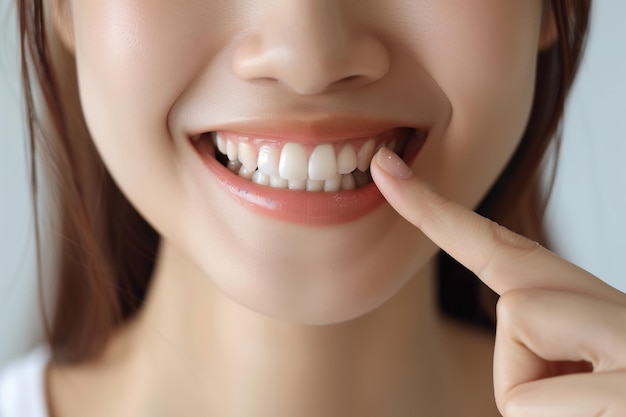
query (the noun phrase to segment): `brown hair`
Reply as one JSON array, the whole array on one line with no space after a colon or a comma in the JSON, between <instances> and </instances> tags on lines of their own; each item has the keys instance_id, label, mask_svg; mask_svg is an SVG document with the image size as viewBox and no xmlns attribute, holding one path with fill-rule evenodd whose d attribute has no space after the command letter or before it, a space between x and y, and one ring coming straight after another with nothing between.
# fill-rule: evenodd
<instances>
[{"instance_id":1,"label":"brown hair","mask_svg":"<svg viewBox=\"0 0 626 417\"><path fill-rule=\"evenodd\" d=\"M59 214L54 235L59 245L57 262L49 268L43 267L40 228L36 226L39 280L57 279L55 309L51 324L45 326L54 362L74 362L97 356L116 328L139 310L149 285L159 243L159 236L141 217L122 194L106 170L90 139L79 105L74 66L64 67L62 62L73 63L72 57L47 30L43 0L17 0L22 50L22 73L31 155L31 177L35 212L37 216L39 200L37 166L42 165ZM558 41L539 56L534 104L527 128L516 153L479 208L479 212L538 241L545 242L541 225L543 206L540 197L538 171L547 148L557 131L568 92L578 65L587 29L591 0L550 0L558 31ZM443 258L441 272L442 304L455 306L471 297L459 291L460 283L474 282L463 269L449 268L453 261Z\"/></svg>"}]
</instances>

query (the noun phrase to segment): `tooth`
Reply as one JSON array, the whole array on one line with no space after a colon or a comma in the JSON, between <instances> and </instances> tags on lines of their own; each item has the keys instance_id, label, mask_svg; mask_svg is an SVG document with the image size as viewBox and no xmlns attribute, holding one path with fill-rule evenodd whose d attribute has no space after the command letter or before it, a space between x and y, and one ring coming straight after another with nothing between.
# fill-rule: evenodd
<instances>
[{"instance_id":1,"label":"tooth","mask_svg":"<svg viewBox=\"0 0 626 417\"><path fill-rule=\"evenodd\" d=\"M356 169L358 162L356 153L352 145L347 145L340 151L337 157L337 172L340 174L346 174L350 173Z\"/></svg>"},{"instance_id":2,"label":"tooth","mask_svg":"<svg viewBox=\"0 0 626 417\"><path fill-rule=\"evenodd\" d=\"M234 161L237 160L238 154L238 148L237 143L234 142L229 140L228 142L227 140L227 156L230 161Z\"/></svg>"},{"instance_id":3,"label":"tooth","mask_svg":"<svg viewBox=\"0 0 626 417\"><path fill-rule=\"evenodd\" d=\"M364 186L370 183L371 181L371 175L367 172L361 172L360 170L356 170L352 175L353 176L356 188L359 188Z\"/></svg>"},{"instance_id":4,"label":"tooth","mask_svg":"<svg viewBox=\"0 0 626 417\"><path fill-rule=\"evenodd\" d=\"M336 192L340 190L341 189L342 179L342 175L340 174L336 174L334 178L325 181L324 184L324 191L329 192Z\"/></svg>"},{"instance_id":5,"label":"tooth","mask_svg":"<svg viewBox=\"0 0 626 417\"><path fill-rule=\"evenodd\" d=\"M314 191L318 192L323 190L325 181L323 180L315 180L309 179L307 180L306 189L308 191Z\"/></svg>"},{"instance_id":6,"label":"tooth","mask_svg":"<svg viewBox=\"0 0 626 417\"><path fill-rule=\"evenodd\" d=\"M238 158L246 168L249 171L254 171L257 167L257 161L258 157L256 147L248 142L240 142L238 150Z\"/></svg>"},{"instance_id":7,"label":"tooth","mask_svg":"<svg viewBox=\"0 0 626 417\"><path fill-rule=\"evenodd\" d=\"M334 146L330 144L325 144L316 146L309 159L308 168L308 178L312 180L320 180L322 181L331 179L337 174L337 162L335 154Z\"/></svg>"},{"instance_id":8,"label":"tooth","mask_svg":"<svg viewBox=\"0 0 626 417\"><path fill-rule=\"evenodd\" d=\"M238 173L241 167L241 163L238 161L229 161L227 164L227 168L231 171L235 173Z\"/></svg>"},{"instance_id":9,"label":"tooth","mask_svg":"<svg viewBox=\"0 0 626 417\"><path fill-rule=\"evenodd\" d=\"M215 132L211 132L210 135L212 142L215 147L217 147L218 142L217 139L217 133Z\"/></svg>"},{"instance_id":10,"label":"tooth","mask_svg":"<svg viewBox=\"0 0 626 417\"><path fill-rule=\"evenodd\" d=\"M308 159L304 149L300 144L294 143L287 143L282 149L278 166L279 168L279 173L282 178L289 180L306 180L308 175Z\"/></svg>"},{"instance_id":11,"label":"tooth","mask_svg":"<svg viewBox=\"0 0 626 417\"><path fill-rule=\"evenodd\" d=\"M267 145L265 145L260 148L258 158L258 170L270 176L275 176L279 175L279 171L280 151L277 149Z\"/></svg>"},{"instance_id":12,"label":"tooth","mask_svg":"<svg viewBox=\"0 0 626 417\"><path fill-rule=\"evenodd\" d=\"M375 147L375 143L373 139L369 139L361 148L358 153L358 169L364 172L368 169L374 154Z\"/></svg>"},{"instance_id":13,"label":"tooth","mask_svg":"<svg viewBox=\"0 0 626 417\"><path fill-rule=\"evenodd\" d=\"M257 171L255 170L248 170L245 166L241 166L241 167L238 174L239 174L239 176L244 178L250 180L252 179L254 174Z\"/></svg>"},{"instance_id":14,"label":"tooth","mask_svg":"<svg viewBox=\"0 0 626 417\"><path fill-rule=\"evenodd\" d=\"M266 186L270 184L270 177L262 172L257 170L254 174L252 178L252 182L262 185L266 185Z\"/></svg>"},{"instance_id":15,"label":"tooth","mask_svg":"<svg viewBox=\"0 0 626 417\"><path fill-rule=\"evenodd\" d=\"M284 189L288 188L288 181L278 176L271 176L270 179L270 186L274 188L280 188Z\"/></svg>"},{"instance_id":16,"label":"tooth","mask_svg":"<svg viewBox=\"0 0 626 417\"><path fill-rule=\"evenodd\" d=\"M227 153L227 142L218 131L216 134L217 149L218 147L219 152L226 156Z\"/></svg>"},{"instance_id":17,"label":"tooth","mask_svg":"<svg viewBox=\"0 0 626 417\"><path fill-rule=\"evenodd\" d=\"M307 181L305 180L288 180L288 188L291 190L305 190L306 188Z\"/></svg>"},{"instance_id":18,"label":"tooth","mask_svg":"<svg viewBox=\"0 0 626 417\"><path fill-rule=\"evenodd\" d=\"M344 190L354 190L356 187L354 179L352 175L353 174L345 174L342 176L341 189Z\"/></svg>"}]
</instances>

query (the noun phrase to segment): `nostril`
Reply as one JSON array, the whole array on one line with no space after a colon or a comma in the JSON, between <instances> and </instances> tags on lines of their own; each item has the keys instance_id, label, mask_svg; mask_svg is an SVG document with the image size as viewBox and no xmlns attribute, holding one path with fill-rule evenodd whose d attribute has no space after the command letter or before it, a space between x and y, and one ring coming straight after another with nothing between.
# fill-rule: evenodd
<instances>
[{"instance_id":1,"label":"nostril","mask_svg":"<svg viewBox=\"0 0 626 417\"><path fill-rule=\"evenodd\" d=\"M359 83L363 81L368 82L366 81L364 76L360 75L351 75L339 80L335 83L338 86L342 86L344 87Z\"/></svg>"},{"instance_id":2,"label":"nostril","mask_svg":"<svg viewBox=\"0 0 626 417\"><path fill-rule=\"evenodd\" d=\"M287 89L302 95L311 95L322 94L344 88L358 88L375 82L387 75L390 65L390 57L388 49L381 40L364 33L342 33L346 28L336 28L340 33L319 33L319 25L306 24L296 30L293 24L270 29L266 32L251 34L237 40L232 56L231 66L236 77L244 81L276 86Z\"/></svg>"},{"instance_id":3,"label":"nostril","mask_svg":"<svg viewBox=\"0 0 626 417\"><path fill-rule=\"evenodd\" d=\"M345 77L345 78L339 81L346 83L356 80L358 80L361 76L356 75L352 75L352 76Z\"/></svg>"}]
</instances>

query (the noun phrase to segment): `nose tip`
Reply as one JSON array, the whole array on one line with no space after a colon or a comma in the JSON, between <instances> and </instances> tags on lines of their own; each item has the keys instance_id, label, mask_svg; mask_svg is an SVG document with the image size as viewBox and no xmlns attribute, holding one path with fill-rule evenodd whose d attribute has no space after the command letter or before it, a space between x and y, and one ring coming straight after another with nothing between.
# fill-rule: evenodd
<instances>
[{"instance_id":1,"label":"nose tip","mask_svg":"<svg viewBox=\"0 0 626 417\"><path fill-rule=\"evenodd\" d=\"M355 28L349 28L339 17L330 15L327 8L323 15L302 12L300 21L292 15L279 20L275 19L262 31L258 31L241 39L236 46L232 60L233 71L238 78L251 82L260 81L273 81L290 90L303 95L321 94L343 88L354 88L372 83L384 77L390 67L390 59L388 51L382 41L365 31L355 32Z\"/></svg>"}]
</instances>

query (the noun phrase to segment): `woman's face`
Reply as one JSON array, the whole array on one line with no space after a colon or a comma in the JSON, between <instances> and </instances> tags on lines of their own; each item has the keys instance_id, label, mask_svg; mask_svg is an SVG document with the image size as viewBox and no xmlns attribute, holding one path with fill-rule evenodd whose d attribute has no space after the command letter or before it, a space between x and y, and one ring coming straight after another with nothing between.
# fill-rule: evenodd
<instances>
[{"instance_id":1,"label":"woman's face","mask_svg":"<svg viewBox=\"0 0 626 417\"><path fill-rule=\"evenodd\" d=\"M542 0L516 1L488 0L186 0L170 1L110 0L105 2L69 0L68 6L83 109L92 137L112 176L135 207L182 257L178 260L213 282L233 300L260 312L289 320L310 323L333 323L365 314L388 299L437 253L434 245L383 202L366 171L374 149L382 144L395 148L415 169L445 195L468 206L476 206L501 171L519 142L531 108L542 18ZM219 138L217 155L212 141Z\"/></svg>"}]
</instances>

